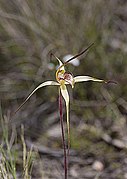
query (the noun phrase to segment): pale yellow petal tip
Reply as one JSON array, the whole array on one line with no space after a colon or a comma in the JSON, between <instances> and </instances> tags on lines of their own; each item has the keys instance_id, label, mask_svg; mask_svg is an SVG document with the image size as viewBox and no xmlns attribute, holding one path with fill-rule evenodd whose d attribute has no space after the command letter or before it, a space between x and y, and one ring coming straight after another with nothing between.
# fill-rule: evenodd
<instances>
[{"instance_id":1,"label":"pale yellow petal tip","mask_svg":"<svg viewBox=\"0 0 127 179\"><path fill-rule=\"evenodd\" d=\"M70 84L73 90L75 82L74 79L73 79Z\"/></svg>"},{"instance_id":2,"label":"pale yellow petal tip","mask_svg":"<svg viewBox=\"0 0 127 179\"><path fill-rule=\"evenodd\" d=\"M72 86L71 84L73 90L74 86L72 83Z\"/></svg>"}]
</instances>

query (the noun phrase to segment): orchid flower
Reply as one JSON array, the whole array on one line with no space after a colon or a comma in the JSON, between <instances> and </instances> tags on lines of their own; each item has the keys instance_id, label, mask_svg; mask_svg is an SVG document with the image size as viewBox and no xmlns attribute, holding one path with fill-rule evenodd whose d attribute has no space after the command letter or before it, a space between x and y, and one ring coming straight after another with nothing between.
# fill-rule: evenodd
<instances>
[{"instance_id":1,"label":"orchid flower","mask_svg":"<svg viewBox=\"0 0 127 179\"><path fill-rule=\"evenodd\" d=\"M65 70L65 65L69 64L68 63L84 53L94 44L92 42L92 44L88 46L85 50L78 54L70 58L70 59L63 63L60 59L53 54L52 55L58 60L59 64L59 66L56 72L56 81L46 81L42 83L34 89L21 105L19 107L16 111L15 113L22 107L35 92L39 89L46 86L57 86L59 87L59 91L64 99L65 100L66 108L66 114L67 126L67 130L68 148L68 154L69 156L70 140L70 130L69 113L69 96L68 91L66 86L69 85L71 85L72 88L74 88L75 83L89 81L102 82L107 83L107 82L101 79L99 79L89 76L79 76L73 77L73 75Z\"/></svg>"},{"instance_id":2,"label":"orchid flower","mask_svg":"<svg viewBox=\"0 0 127 179\"><path fill-rule=\"evenodd\" d=\"M59 66L56 72L56 81L47 81L42 83L34 89L21 105L19 107L16 111L15 113L22 107L35 92L39 89L46 86L59 86L59 88L63 98L64 98L66 106L66 118L67 122L68 140L68 148L70 144L70 131L69 114L69 96L68 91L66 85L71 85L73 89L75 84L75 83L82 82L90 81L103 82L107 83L107 82L101 79L93 78L95 77L85 76L80 76L72 77L74 76L70 73L66 72L65 67L65 65L69 63L69 62L73 60L87 51L93 44L92 42L92 44L88 46L85 50L78 54L70 58L70 59L63 63L60 59L53 54L52 55L58 60L59 64Z\"/></svg>"},{"instance_id":3,"label":"orchid flower","mask_svg":"<svg viewBox=\"0 0 127 179\"><path fill-rule=\"evenodd\" d=\"M70 142L70 130L69 113L69 96L67 88L67 85L71 85L72 88L74 88L75 83L82 82L91 81L109 83L117 83L113 81L107 81L100 79L95 78L90 76L78 76L74 77L71 73L67 72L66 73L65 67L68 63L85 53L93 44L93 43L86 48L86 49L74 56L70 57L71 58L63 63L58 57L57 58L54 54L50 54L52 55L56 58L59 64L59 66L57 70L56 71L56 81L46 81L42 83L33 90L25 100L19 107L15 112L16 113L29 99L37 90L43 87L48 86L58 86L59 88L59 98L60 116L61 126L62 132L62 136L64 152L64 161L65 175L65 179L67 179L67 176L68 164L66 159L66 145L64 137L63 119L62 114L62 100L61 102L62 96L65 101L66 107L66 114L67 128L67 132L68 150L68 154L67 156L69 156Z\"/></svg>"}]
</instances>

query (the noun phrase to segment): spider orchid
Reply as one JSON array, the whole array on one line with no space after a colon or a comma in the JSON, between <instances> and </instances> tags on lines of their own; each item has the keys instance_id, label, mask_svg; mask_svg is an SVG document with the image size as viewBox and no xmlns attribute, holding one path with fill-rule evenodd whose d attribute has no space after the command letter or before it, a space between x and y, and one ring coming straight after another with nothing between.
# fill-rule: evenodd
<instances>
[{"instance_id":1,"label":"spider orchid","mask_svg":"<svg viewBox=\"0 0 127 179\"><path fill-rule=\"evenodd\" d=\"M74 76L70 73L66 72L65 67L65 65L79 56L80 56L88 50L93 44L92 42L92 44L88 46L85 50L78 54L74 56L68 60L64 63L57 57L53 54L50 55L52 55L58 60L59 64L59 66L56 72L56 81L47 81L42 83L34 89L21 105L19 107L15 112L16 113L28 100L37 90L43 87L48 86L59 86L60 90L61 93L65 101L66 105L66 112L67 116L66 116L68 132L68 141L70 144L70 132L69 115L69 96L68 91L66 85L70 85L69 84L74 88L74 84L78 82L92 81L108 83L106 81L99 79L88 76L80 76L72 77Z\"/></svg>"},{"instance_id":2,"label":"spider orchid","mask_svg":"<svg viewBox=\"0 0 127 179\"><path fill-rule=\"evenodd\" d=\"M16 113L29 99L37 90L43 87L48 86L59 86L60 91L65 101L66 105L66 118L67 122L68 140L68 148L70 145L70 131L69 114L69 96L68 91L66 85L70 85L69 84L74 88L74 84L78 82L92 81L108 83L106 81L99 79L88 76L80 76L72 77L74 76L70 73L66 72L65 68L65 64L66 65L71 61L85 53L94 43L92 43L84 50L78 54L74 56L65 62L64 63L57 57L53 54L50 55L52 55L58 60L59 64L59 66L56 72L56 81L47 81L42 83L34 89L21 105L19 107L15 112Z\"/></svg>"},{"instance_id":3,"label":"spider orchid","mask_svg":"<svg viewBox=\"0 0 127 179\"><path fill-rule=\"evenodd\" d=\"M58 60L59 64L59 66L56 72L56 81L47 81L42 83L32 91L28 97L25 100L19 107L16 111L15 113L22 107L35 92L39 89L46 86L59 86L59 94L60 92L65 101L66 107L66 114L67 126L67 130L68 148L68 154L69 156L70 140L70 130L69 113L69 96L68 91L66 85L71 85L72 88L74 88L75 83L89 81L102 82L107 83L107 82L101 79L93 78L95 77L85 76L79 76L73 77L73 75L65 70L65 65L69 64L68 63L84 53L94 44L92 42L92 44L88 46L85 50L78 54L74 56L65 62L64 63L57 57L53 54L50 55L52 55Z\"/></svg>"}]
</instances>

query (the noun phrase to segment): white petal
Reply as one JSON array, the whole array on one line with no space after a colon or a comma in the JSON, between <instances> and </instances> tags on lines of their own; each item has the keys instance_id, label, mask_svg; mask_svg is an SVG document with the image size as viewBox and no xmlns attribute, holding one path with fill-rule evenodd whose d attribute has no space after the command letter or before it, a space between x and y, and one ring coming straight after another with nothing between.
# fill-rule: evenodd
<instances>
[{"instance_id":1,"label":"white petal","mask_svg":"<svg viewBox=\"0 0 127 179\"><path fill-rule=\"evenodd\" d=\"M57 59L59 63L60 66L64 65L63 64L61 60L57 57Z\"/></svg>"},{"instance_id":2,"label":"white petal","mask_svg":"<svg viewBox=\"0 0 127 179\"><path fill-rule=\"evenodd\" d=\"M104 82L104 80L98 79L88 76L78 76L74 77L75 84L77 82L90 81Z\"/></svg>"},{"instance_id":3,"label":"white petal","mask_svg":"<svg viewBox=\"0 0 127 179\"><path fill-rule=\"evenodd\" d=\"M66 104L66 108L67 120L67 124L68 138L68 153L69 155L70 141L70 128L69 115L69 95L67 90L66 85L61 85L60 88L61 92Z\"/></svg>"},{"instance_id":4,"label":"white petal","mask_svg":"<svg viewBox=\"0 0 127 179\"><path fill-rule=\"evenodd\" d=\"M60 84L54 81L47 81L41 84L30 93L30 94L25 100L18 108L15 112L16 113L28 100L38 89L44 87L44 86L55 85L59 86Z\"/></svg>"},{"instance_id":5,"label":"white petal","mask_svg":"<svg viewBox=\"0 0 127 179\"><path fill-rule=\"evenodd\" d=\"M57 57L56 56L57 61L58 59L59 65L58 69L66 71L65 70L64 66L61 60Z\"/></svg>"},{"instance_id":6,"label":"white petal","mask_svg":"<svg viewBox=\"0 0 127 179\"><path fill-rule=\"evenodd\" d=\"M69 104L69 95L67 90L66 85L65 86L64 84L60 86L61 92L64 99L66 103L66 106L70 105Z\"/></svg>"},{"instance_id":7,"label":"white petal","mask_svg":"<svg viewBox=\"0 0 127 179\"><path fill-rule=\"evenodd\" d=\"M43 86L47 86L54 85L52 86L56 85L59 86L57 85L61 85L60 84L54 81L47 81L41 84L31 92L31 94L25 99L27 100L40 88L45 87Z\"/></svg>"}]
</instances>

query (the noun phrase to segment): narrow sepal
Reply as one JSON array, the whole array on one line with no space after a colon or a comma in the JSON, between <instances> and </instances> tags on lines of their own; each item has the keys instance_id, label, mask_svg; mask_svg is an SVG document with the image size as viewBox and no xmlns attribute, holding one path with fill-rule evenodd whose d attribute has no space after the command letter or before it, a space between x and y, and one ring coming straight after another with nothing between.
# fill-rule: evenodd
<instances>
[{"instance_id":1,"label":"narrow sepal","mask_svg":"<svg viewBox=\"0 0 127 179\"><path fill-rule=\"evenodd\" d=\"M60 86L61 93L64 99L66 104L66 108L67 120L67 124L68 138L68 156L69 156L70 142L70 127L69 114L69 95L67 90L66 85L65 86L64 84Z\"/></svg>"},{"instance_id":2,"label":"narrow sepal","mask_svg":"<svg viewBox=\"0 0 127 179\"><path fill-rule=\"evenodd\" d=\"M43 86L47 86L54 85L52 86L56 85L60 85L60 84L54 81L47 81L43 83L42 83L32 91L22 104L21 104L15 112L15 113L24 105L35 92L40 88L45 87Z\"/></svg>"},{"instance_id":3,"label":"narrow sepal","mask_svg":"<svg viewBox=\"0 0 127 179\"><path fill-rule=\"evenodd\" d=\"M75 83L78 82L93 81L98 82L105 82L105 83L107 82L101 79L98 79L93 77L87 76L76 76L75 78L74 76L74 81Z\"/></svg>"}]
</instances>

